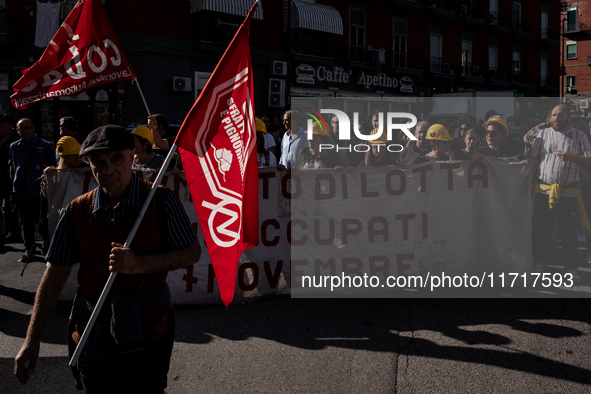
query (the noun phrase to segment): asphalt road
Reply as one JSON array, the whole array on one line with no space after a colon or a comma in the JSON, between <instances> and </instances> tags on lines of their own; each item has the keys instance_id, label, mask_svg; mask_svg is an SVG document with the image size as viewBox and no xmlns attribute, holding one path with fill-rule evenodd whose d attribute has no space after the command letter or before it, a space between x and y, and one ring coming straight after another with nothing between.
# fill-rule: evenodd
<instances>
[{"instance_id":1,"label":"asphalt road","mask_svg":"<svg viewBox=\"0 0 591 394\"><path fill-rule=\"evenodd\" d=\"M589 298L519 299L294 299L287 297L272 297L249 303L232 305L227 310L222 306L182 306L176 308L177 323L176 342L171 365L168 393L233 393L237 392L278 393L429 393L454 392L487 393L556 393L591 393L591 303ZM44 268L42 261L31 263L21 278L22 263L16 261L22 253L22 245L11 245L8 252L0 255L0 393L76 393L68 367L65 333L70 306L70 302L60 302L44 331L40 360L31 381L22 387L12 375L14 360L25 334L37 287ZM582 267L583 285L591 282L591 269ZM579 291L589 296L590 289L581 285ZM576 295L564 292L556 297Z\"/></svg>"}]
</instances>

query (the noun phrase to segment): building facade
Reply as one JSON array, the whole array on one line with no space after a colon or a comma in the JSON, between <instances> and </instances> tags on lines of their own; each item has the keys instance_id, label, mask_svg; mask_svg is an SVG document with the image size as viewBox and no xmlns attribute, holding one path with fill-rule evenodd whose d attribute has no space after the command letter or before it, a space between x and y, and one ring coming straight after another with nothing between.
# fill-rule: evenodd
<instances>
[{"instance_id":1,"label":"building facade","mask_svg":"<svg viewBox=\"0 0 591 394\"><path fill-rule=\"evenodd\" d=\"M560 92L560 46L561 2L554 0L262 0L251 24L251 53L254 67L255 107L258 116L279 117L295 101L313 96L325 107L334 97L349 100L349 108L366 115L378 106L390 110L407 109L420 98L454 94L484 95L494 92L514 97L558 96ZM151 112L164 114L171 124L180 122L188 112L252 4L252 0L180 0L124 1L104 0L105 8L137 77ZM98 87L75 99L56 99L36 103L31 109L16 111L9 104L10 88L20 76L20 71L34 63L44 50L34 46L38 6L34 0L0 0L0 40L0 102L2 111L11 112L15 118L26 116L32 118L48 139L56 135L58 118L67 115L77 116L86 133L99 124L115 122L124 125L145 124L147 113L137 88L129 81ZM63 21L74 0L61 3ZM374 105L356 101L356 97L375 97Z\"/></svg>"}]
</instances>

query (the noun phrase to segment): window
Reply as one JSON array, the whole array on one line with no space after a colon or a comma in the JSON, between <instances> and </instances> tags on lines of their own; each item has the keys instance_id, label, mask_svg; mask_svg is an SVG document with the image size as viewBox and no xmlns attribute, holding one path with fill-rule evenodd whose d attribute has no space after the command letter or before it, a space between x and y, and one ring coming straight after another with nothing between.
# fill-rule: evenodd
<instances>
[{"instance_id":1,"label":"window","mask_svg":"<svg viewBox=\"0 0 591 394\"><path fill-rule=\"evenodd\" d=\"M572 87L570 88L576 87L576 75L567 75L565 78L565 87Z\"/></svg>"},{"instance_id":2,"label":"window","mask_svg":"<svg viewBox=\"0 0 591 394\"><path fill-rule=\"evenodd\" d=\"M541 39L548 39L548 13L546 12L542 12L541 15Z\"/></svg>"},{"instance_id":3,"label":"window","mask_svg":"<svg viewBox=\"0 0 591 394\"><path fill-rule=\"evenodd\" d=\"M576 59L577 57L577 43L574 41L567 41L566 44L566 59Z\"/></svg>"},{"instance_id":4,"label":"window","mask_svg":"<svg viewBox=\"0 0 591 394\"><path fill-rule=\"evenodd\" d=\"M462 40L461 62L462 70L462 75L465 76L470 76L471 74L471 45L471 41L466 40Z\"/></svg>"},{"instance_id":5,"label":"window","mask_svg":"<svg viewBox=\"0 0 591 394\"><path fill-rule=\"evenodd\" d=\"M442 40L442 35L433 33L431 33L430 38L430 50L431 64L430 62L432 72L442 72L443 68L442 59L441 60L442 54L442 46L441 48ZM449 72L450 70L445 71Z\"/></svg>"},{"instance_id":6,"label":"window","mask_svg":"<svg viewBox=\"0 0 591 394\"><path fill-rule=\"evenodd\" d=\"M541 86L546 86L547 84L547 76L548 62L548 58L546 57L541 57L540 68L540 78Z\"/></svg>"},{"instance_id":7,"label":"window","mask_svg":"<svg viewBox=\"0 0 591 394\"><path fill-rule=\"evenodd\" d=\"M351 45L356 46L365 46L365 11L351 7L350 12L350 35L349 40Z\"/></svg>"},{"instance_id":8,"label":"window","mask_svg":"<svg viewBox=\"0 0 591 394\"><path fill-rule=\"evenodd\" d=\"M520 72L520 52L513 51L512 71L516 72Z\"/></svg>"},{"instance_id":9,"label":"window","mask_svg":"<svg viewBox=\"0 0 591 394\"><path fill-rule=\"evenodd\" d=\"M498 50L498 48L493 46L489 46L489 56L488 67L491 68L497 68Z\"/></svg>"},{"instance_id":10,"label":"window","mask_svg":"<svg viewBox=\"0 0 591 394\"><path fill-rule=\"evenodd\" d=\"M566 30L569 31L574 31L578 30L577 25L578 27L577 18L578 8L576 7L571 7L567 8L567 26Z\"/></svg>"},{"instance_id":11,"label":"window","mask_svg":"<svg viewBox=\"0 0 591 394\"><path fill-rule=\"evenodd\" d=\"M408 68L407 49L407 22L402 20L397 19L393 19L393 53L394 59L393 63L394 67Z\"/></svg>"}]
</instances>

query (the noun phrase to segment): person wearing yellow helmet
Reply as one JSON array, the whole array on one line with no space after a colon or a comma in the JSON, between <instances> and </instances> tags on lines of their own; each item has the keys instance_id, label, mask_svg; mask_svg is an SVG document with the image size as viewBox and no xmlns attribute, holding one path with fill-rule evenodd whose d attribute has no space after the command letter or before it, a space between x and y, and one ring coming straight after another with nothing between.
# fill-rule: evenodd
<instances>
[{"instance_id":1,"label":"person wearing yellow helmet","mask_svg":"<svg viewBox=\"0 0 591 394\"><path fill-rule=\"evenodd\" d=\"M409 141L408 145L404 148L397 158L397 162L400 167L404 167L418 161L425 161L425 156L430 150L430 142L426 138L427 132L431 126L429 122L425 121L421 121L416 124L414 135L417 139L416 141L413 140Z\"/></svg>"},{"instance_id":2,"label":"person wearing yellow helmet","mask_svg":"<svg viewBox=\"0 0 591 394\"><path fill-rule=\"evenodd\" d=\"M132 170L150 169L159 170L164 162L164 157L154 152L153 153L154 135L152 130L145 126L137 126L131 133L134 138L135 145L134 152L134 160L132 166Z\"/></svg>"},{"instance_id":3,"label":"person wearing yellow helmet","mask_svg":"<svg viewBox=\"0 0 591 394\"><path fill-rule=\"evenodd\" d=\"M453 137L450 136L446 127L440 124L434 124L427 130L426 139L430 141L431 151L425 155L425 161L453 161L455 158L455 154L450 148L451 141L453 141Z\"/></svg>"},{"instance_id":4,"label":"person wearing yellow helmet","mask_svg":"<svg viewBox=\"0 0 591 394\"><path fill-rule=\"evenodd\" d=\"M486 130L485 135L485 143L479 149L479 153L482 155L492 157L515 157L523 153L524 150L514 145L514 140L508 138L509 132L506 122L499 116L493 116L486 121L484 125ZM473 158L477 159L482 156L476 156Z\"/></svg>"},{"instance_id":5,"label":"person wearing yellow helmet","mask_svg":"<svg viewBox=\"0 0 591 394\"><path fill-rule=\"evenodd\" d=\"M314 121L312 130L313 138L308 141L308 148L304 148L299 151L293 164L294 168L299 170L306 169L337 168L342 168L342 163L337 154L337 153L324 147L320 149L321 144L327 144L329 140L329 132L327 129Z\"/></svg>"},{"instance_id":6,"label":"person wearing yellow helmet","mask_svg":"<svg viewBox=\"0 0 591 394\"><path fill-rule=\"evenodd\" d=\"M365 154L365 159L358 165L361 167L379 166L396 165L396 159L393 153L387 150L388 141L385 129L379 137L369 141L370 149ZM376 135L378 131L377 127L376 129L372 130L371 135Z\"/></svg>"},{"instance_id":7,"label":"person wearing yellow helmet","mask_svg":"<svg viewBox=\"0 0 591 394\"><path fill-rule=\"evenodd\" d=\"M74 169L80 167L82 162L79 155L79 152L81 145L74 136L67 136L59 139L56 145L56 153L60 158L56 169Z\"/></svg>"}]
</instances>

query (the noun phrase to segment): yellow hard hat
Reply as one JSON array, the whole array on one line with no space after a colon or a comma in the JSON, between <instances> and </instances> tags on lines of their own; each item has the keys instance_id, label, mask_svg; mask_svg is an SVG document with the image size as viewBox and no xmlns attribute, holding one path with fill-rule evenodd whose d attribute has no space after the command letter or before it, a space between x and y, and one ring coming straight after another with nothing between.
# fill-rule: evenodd
<instances>
[{"instance_id":1,"label":"yellow hard hat","mask_svg":"<svg viewBox=\"0 0 591 394\"><path fill-rule=\"evenodd\" d=\"M448 131L446 127L440 124L434 124L429 128L427 132L426 139L430 140L451 141L454 139L450 136Z\"/></svg>"},{"instance_id":2,"label":"yellow hard hat","mask_svg":"<svg viewBox=\"0 0 591 394\"><path fill-rule=\"evenodd\" d=\"M56 153L61 156L75 155L79 153L81 145L74 137L66 136L59 139L56 146Z\"/></svg>"},{"instance_id":3,"label":"yellow hard hat","mask_svg":"<svg viewBox=\"0 0 591 394\"><path fill-rule=\"evenodd\" d=\"M509 134L508 127L505 121L501 117L497 116L493 117L491 117L487 122L486 120L484 127L486 128L491 124L497 124L501 126L502 126L502 132L504 133L503 137L506 138Z\"/></svg>"},{"instance_id":4,"label":"yellow hard hat","mask_svg":"<svg viewBox=\"0 0 591 394\"><path fill-rule=\"evenodd\" d=\"M384 129L382 132L382 133L379 138L373 140L367 141L371 144L385 144L387 141L387 134ZM378 128L372 130L371 135L373 135L377 134L378 130Z\"/></svg>"},{"instance_id":5,"label":"yellow hard hat","mask_svg":"<svg viewBox=\"0 0 591 394\"><path fill-rule=\"evenodd\" d=\"M152 145L154 142L154 138L153 133L148 127L144 126L138 126L130 133L146 140Z\"/></svg>"},{"instance_id":6,"label":"yellow hard hat","mask_svg":"<svg viewBox=\"0 0 591 394\"><path fill-rule=\"evenodd\" d=\"M315 134L328 137L330 135L329 134L328 130L323 127L317 122L315 121L314 123L313 121L312 134Z\"/></svg>"},{"instance_id":7,"label":"yellow hard hat","mask_svg":"<svg viewBox=\"0 0 591 394\"><path fill-rule=\"evenodd\" d=\"M263 134L267 134L266 126L264 122L261 119L257 118L256 119L256 131L259 131L263 133Z\"/></svg>"}]
</instances>

